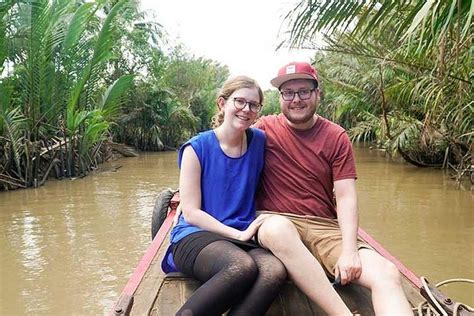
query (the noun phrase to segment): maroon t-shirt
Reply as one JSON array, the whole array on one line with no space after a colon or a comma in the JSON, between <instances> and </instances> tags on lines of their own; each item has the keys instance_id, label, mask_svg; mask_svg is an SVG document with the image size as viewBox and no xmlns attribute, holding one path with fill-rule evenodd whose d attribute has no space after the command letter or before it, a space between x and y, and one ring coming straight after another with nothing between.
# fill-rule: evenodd
<instances>
[{"instance_id":1,"label":"maroon t-shirt","mask_svg":"<svg viewBox=\"0 0 474 316\"><path fill-rule=\"evenodd\" d=\"M304 131L295 129L287 125L284 115L262 117L255 126L265 131L267 138L266 142L265 163L262 175L260 188L257 194L257 209L306 215L313 215L328 218L337 218L336 209L333 193L334 181L344 179L357 178L355 164L351 143L344 129L338 125L319 116L313 128Z\"/></svg>"}]
</instances>

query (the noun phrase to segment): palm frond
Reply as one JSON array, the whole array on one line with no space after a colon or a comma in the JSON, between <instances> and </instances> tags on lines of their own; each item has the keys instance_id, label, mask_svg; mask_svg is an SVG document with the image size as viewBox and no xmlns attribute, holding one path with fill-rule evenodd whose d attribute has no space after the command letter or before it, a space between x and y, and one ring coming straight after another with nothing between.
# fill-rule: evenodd
<instances>
[{"instance_id":1,"label":"palm frond","mask_svg":"<svg viewBox=\"0 0 474 316\"><path fill-rule=\"evenodd\" d=\"M80 40L84 33L88 24L87 23L97 9L97 8L94 4L89 2L90 3L83 3L75 12L68 26L66 33L64 37L62 49L66 53L77 47L80 42Z\"/></svg>"},{"instance_id":2,"label":"palm frond","mask_svg":"<svg viewBox=\"0 0 474 316\"><path fill-rule=\"evenodd\" d=\"M79 79L73 90L67 106L67 113L72 115L78 103L80 96L94 69L100 66L111 57L111 49L113 45L113 32L114 26L113 21L122 9L128 4L129 0L121 0L112 7L103 24L99 34L94 48L94 52L91 60L85 67L81 74Z\"/></svg>"},{"instance_id":3,"label":"palm frond","mask_svg":"<svg viewBox=\"0 0 474 316\"><path fill-rule=\"evenodd\" d=\"M4 128L5 132L3 138L11 144L12 151L18 174L23 182L24 180L22 176L21 156L24 152L25 149L23 145L24 136L24 132L27 120L22 113L20 106L7 111L6 112L4 108L0 108L0 119Z\"/></svg>"},{"instance_id":4,"label":"palm frond","mask_svg":"<svg viewBox=\"0 0 474 316\"><path fill-rule=\"evenodd\" d=\"M122 101L123 96L130 87L133 81L134 75L124 75L115 81L107 90L104 94L98 108L103 110L104 117L111 118L115 117L118 112L120 106Z\"/></svg>"},{"instance_id":5,"label":"palm frond","mask_svg":"<svg viewBox=\"0 0 474 316\"><path fill-rule=\"evenodd\" d=\"M14 4L14 0L7 0L7 1L0 3L0 75L3 73L4 65L6 59L8 55L6 34L7 28L7 18L10 11Z\"/></svg>"}]
</instances>

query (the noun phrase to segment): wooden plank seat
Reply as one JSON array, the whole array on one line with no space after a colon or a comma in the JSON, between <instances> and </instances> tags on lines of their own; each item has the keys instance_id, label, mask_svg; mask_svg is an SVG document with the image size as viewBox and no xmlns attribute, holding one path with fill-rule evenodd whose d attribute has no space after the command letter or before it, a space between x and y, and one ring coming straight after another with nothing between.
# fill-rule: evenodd
<instances>
[{"instance_id":1,"label":"wooden plank seat","mask_svg":"<svg viewBox=\"0 0 474 316\"><path fill-rule=\"evenodd\" d=\"M176 312L200 285L198 281L190 278L181 273L170 273L165 276L151 311L149 315L174 315ZM287 281L283 287L279 295L275 300L266 315L268 316L291 315L325 315L321 308L309 300L291 281ZM370 291L357 285L351 285L349 286L339 286L336 289L353 313L359 313L363 315L375 315L372 308ZM353 300L357 297L357 301ZM360 306L363 306L361 310Z\"/></svg>"}]
</instances>

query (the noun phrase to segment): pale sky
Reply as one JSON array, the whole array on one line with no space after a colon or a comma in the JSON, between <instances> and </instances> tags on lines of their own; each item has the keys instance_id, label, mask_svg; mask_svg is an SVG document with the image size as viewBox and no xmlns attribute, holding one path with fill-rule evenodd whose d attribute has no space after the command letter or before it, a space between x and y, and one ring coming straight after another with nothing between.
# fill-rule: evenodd
<instances>
[{"instance_id":1,"label":"pale sky","mask_svg":"<svg viewBox=\"0 0 474 316\"><path fill-rule=\"evenodd\" d=\"M283 48L276 52L274 51L282 38L279 34L283 18L298 0L186 0L141 0L142 8L146 11L153 10L156 17L157 22L161 24L171 39L176 39L187 47L190 54L195 56L214 60L228 66L232 75L246 75L256 79L263 89L267 89L271 87L269 82L276 74L280 67L291 61L309 61L315 52L311 50L290 50Z\"/></svg>"}]
</instances>

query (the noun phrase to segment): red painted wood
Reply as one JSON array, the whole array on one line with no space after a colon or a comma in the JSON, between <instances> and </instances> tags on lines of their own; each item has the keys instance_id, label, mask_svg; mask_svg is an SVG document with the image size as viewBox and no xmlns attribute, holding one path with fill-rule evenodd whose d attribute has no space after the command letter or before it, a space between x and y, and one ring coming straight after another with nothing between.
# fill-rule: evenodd
<instances>
[{"instance_id":1,"label":"red painted wood","mask_svg":"<svg viewBox=\"0 0 474 316\"><path fill-rule=\"evenodd\" d=\"M133 296L140 283L154 258L158 250L164 241L168 232L172 225L175 212L174 209L169 212L166 218L146 252L142 258L122 292L119 298L125 295ZM110 315L114 315L114 310L113 308Z\"/></svg>"},{"instance_id":2,"label":"red painted wood","mask_svg":"<svg viewBox=\"0 0 474 316\"><path fill-rule=\"evenodd\" d=\"M177 191L172 198L170 202L171 208L174 209L178 206L176 205L179 204L180 200L180 196L179 191ZM177 206L174 206L175 205Z\"/></svg>"},{"instance_id":3,"label":"red painted wood","mask_svg":"<svg viewBox=\"0 0 474 316\"><path fill-rule=\"evenodd\" d=\"M379 243L361 228L360 227L358 232L360 237L362 238L371 246L384 257L391 261L407 279L413 283L417 288L421 288L422 284L420 278L408 268L400 261L391 254Z\"/></svg>"}]
</instances>

